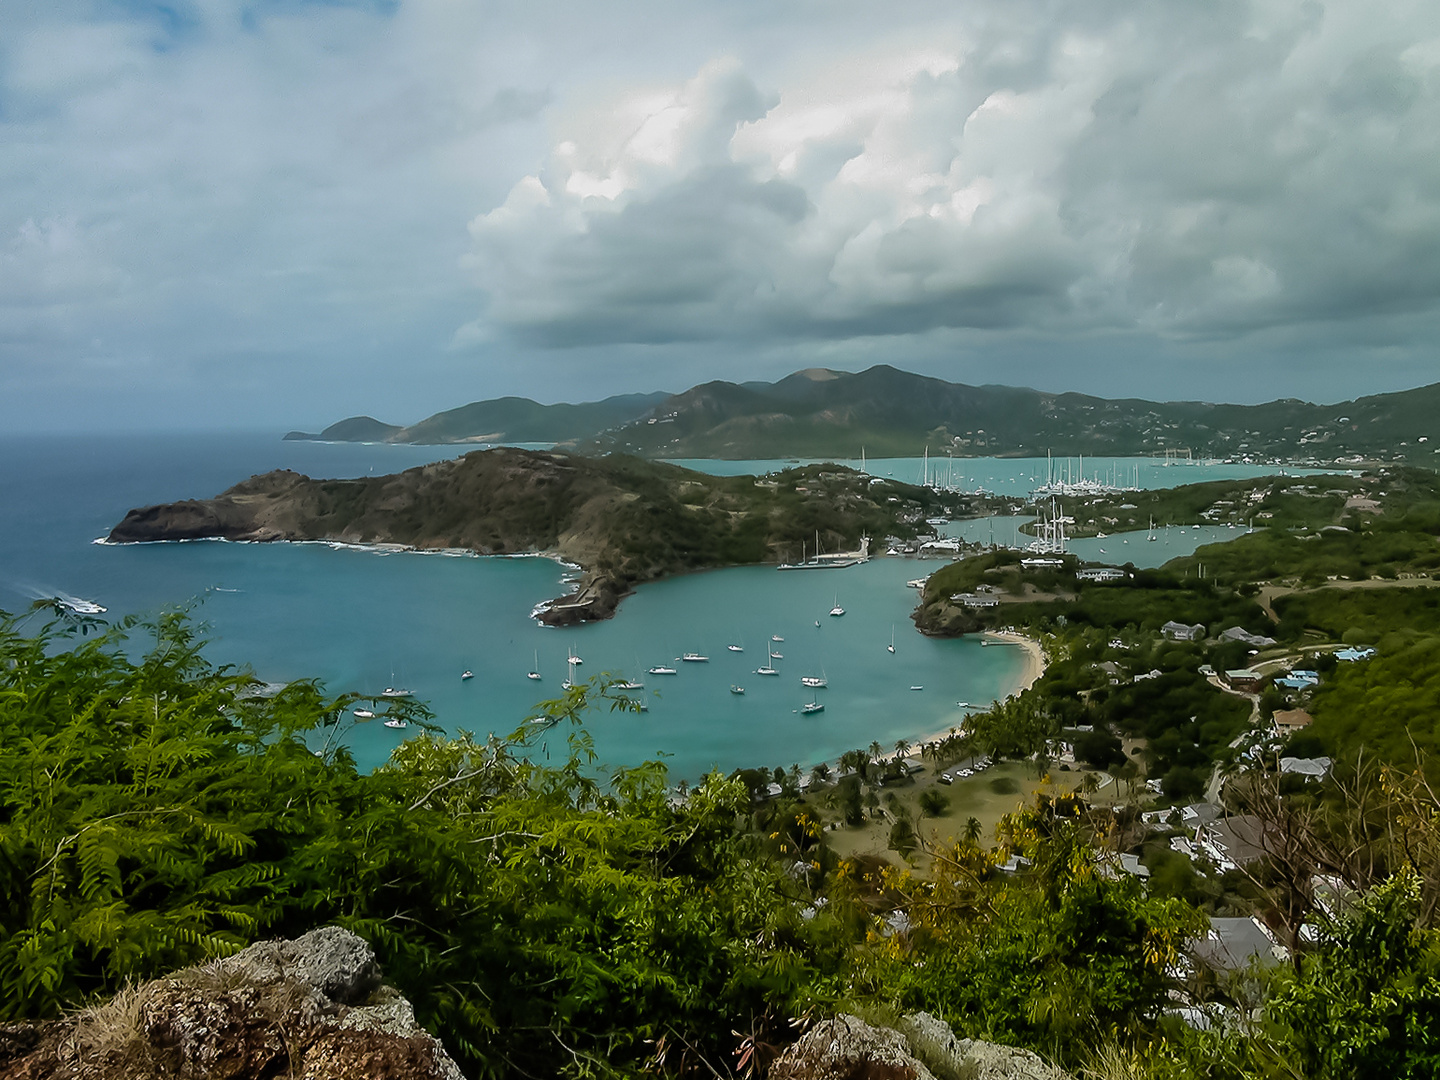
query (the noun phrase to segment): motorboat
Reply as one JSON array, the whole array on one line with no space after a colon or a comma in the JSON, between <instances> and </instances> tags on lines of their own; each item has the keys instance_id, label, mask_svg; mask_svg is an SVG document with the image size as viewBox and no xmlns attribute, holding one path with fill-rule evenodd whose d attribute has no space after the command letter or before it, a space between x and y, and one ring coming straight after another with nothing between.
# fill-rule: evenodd
<instances>
[{"instance_id":1,"label":"motorboat","mask_svg":"<svg viewBox=\"0 0 1440 1080\"><path fill-rule=\"evenodd\" d=\"M384 721L384 726L393 729L404 729L408 727L408 722L402 718L391 718Z\"/></svg>"},{"instance_id":2,"label":"motorboat","mask_svg":"<svg viewBox=\"0 0 1440 1080\"><path fill-rule=\"evenodd\" d=\"M923 685L912 685L908 688L912 691L921 691L924 689Z\"/></svg>"},{"instance_id":3,"label":"motorboat","mask_svg":"<svg viewBox=\"0 0 1440 1080\"><path fill-rule=\"evenodd\" d=\"M369 720L374 718L376 714L373 710L362 708L353 709L353 714L357 719L364 720Z\"/></svg>"},{"instance_id":4,"label":"motorboat","mask_svg":"<svg viewBox=\"0 0 1440 1080\"><path fill-rule=\"evenodd\" d=\"M95 602L79 598L67 597L56 598L55 603L60 607L74 614L83 615L96 615L105 613L107 608Z\"/></svg>"},{"instance_id":5,"label":"motorboat","mask_svg":"<svg viewBox=\"0 0 1440 1080\"><path fill-rule=\"evenodd\" d=\"M652 675L677 675L677 669L661 665L657 665L648 669L648 673Z\"/></svg>"},{"instance_id":6,"label":"motorboat","mask_svg":"<svg viewBox=\"0 0 1440 1080\"><path fill-rule=\"evenodd\" d=\"M784 637L777 634L778 635L772 635L771 641L776 642L782 642L786 639Z\"/></svg>"},{"instance_id":7,"label":"motorboat","mask_svg":"<svg viewBox=\"0 0 1440 1080\"><path fill-rule=\"evenodd\" d=\"M727 651L734 653L743 653L743 646L734 644L727 645Z\"/></svg>"},{"instance_id":8,"label":"motorboat","mask_svg":"<svg viewBox=\"0 0 1440 1080\"><path fill-rule=\"evenodd\" d=\"M774 652L769 653L770 659L774 660L783 659L783 654Z\"/></svg>"},{"instance_id":9,"label":"motorboat","mask_svg":"<svg viewBox=\"0 0 1440 1080\"><path fill-rule=\"evenodd\" d=\"M730 688L730 693L736 695L744 695L746 691L744 687L737 685L732 685Z\"/></svg>"},{"instance_id":10,"label":"motorboat","mask_svg":"<svg viewBox=\"0 0 1440 1080\"><path fill-rule=\"evenodd\" d=\"M683 653L681 658L682 662L691 662L695 663L702 662L708 662L710 657L700 654L691 652Z\"/></svg>"},{"instance_id":11,"label":"motorboat","mask_svg":"<svg viewBox=\"0 0 1440 1080\"><path fill-rule=\"evenodd\" d=\"M473 679L474 675L473 671L467 669L461 673L460 677L462 681Z\"/></svg>"},{"instance_id":12,"label":"motorboat","mask_svg":"<svg viewBox=\"0 0 1440 1080\"><path fill-rule=\"evenodd\" d=\"M643 690L646 686L641 682L631 680L617 684L616 688L622 690Z\"/></svg>"}]
</instances>

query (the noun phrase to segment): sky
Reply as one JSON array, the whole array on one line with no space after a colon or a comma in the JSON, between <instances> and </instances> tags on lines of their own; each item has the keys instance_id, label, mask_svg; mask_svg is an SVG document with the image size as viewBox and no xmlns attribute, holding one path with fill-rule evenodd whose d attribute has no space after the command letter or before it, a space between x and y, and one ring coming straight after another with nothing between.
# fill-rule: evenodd
<instances>
[{"instance_id":1,"label":"sky","mask_svg":"<svg viewBox=\"0 0 1440 1080\"><path fill-rule=\"evenodd\" d=\"M1440 381L1440 11L1434 0L1091 0L591 2L450 0L0 0L0 431L319 427L353 413L403 424L472 400L514 393L552 402L685 387L713 379L774 379L807 366L857 370L880 362L953 380L1159 399L1336 401Z\"/></svg>"}]
</instances>

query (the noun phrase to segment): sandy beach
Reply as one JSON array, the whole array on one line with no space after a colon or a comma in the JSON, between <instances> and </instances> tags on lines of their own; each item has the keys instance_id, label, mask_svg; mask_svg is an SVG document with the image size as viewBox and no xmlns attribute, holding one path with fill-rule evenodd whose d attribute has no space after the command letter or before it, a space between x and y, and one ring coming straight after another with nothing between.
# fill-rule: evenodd
<instances>
[{"instance_id":1,"label":"sandy beach","mask_svg":"<svg viewBox=\"0 0 1440 1080\"><path fill-rule=\"evenodd\" d=\"M1019 678L1007 697L1015 697L1033 685L1044 673L1046 666L1043 648L1039 642L1018 632L1002 631L985 631L982 636L992 644L1022 648L1027 656ZM952 728L948 727L941 730L920 735L912 740L906 756L918 756L923 744L940 741L950 736ZM986 706L981 706L975 711L981 711Z\"/></svg>"}]
</instances>

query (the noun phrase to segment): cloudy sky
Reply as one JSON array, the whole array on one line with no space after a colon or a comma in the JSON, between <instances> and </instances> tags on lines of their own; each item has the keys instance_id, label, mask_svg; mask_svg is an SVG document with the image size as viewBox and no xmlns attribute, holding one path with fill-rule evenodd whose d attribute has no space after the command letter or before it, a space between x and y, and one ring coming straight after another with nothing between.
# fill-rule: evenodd
<instances>
[{"instance_id":1,"label":"cloudy sky","mask_svg":"<svg viewBox=\"0 0 1440 1080\"><path fill-rule=\"evenodd\" d=\"M313 427L361 411L400 423L473 399L515 392L550 401L781 375L808 365L858 369L879 361L952 379L1130 396L1255 400L1284 395L1331 401L1440 380L1440 11L1434 0L976 0L940 2L439 0L0 0L0 425L7 429L146 426Z\"/></svg>"}]
</instances>

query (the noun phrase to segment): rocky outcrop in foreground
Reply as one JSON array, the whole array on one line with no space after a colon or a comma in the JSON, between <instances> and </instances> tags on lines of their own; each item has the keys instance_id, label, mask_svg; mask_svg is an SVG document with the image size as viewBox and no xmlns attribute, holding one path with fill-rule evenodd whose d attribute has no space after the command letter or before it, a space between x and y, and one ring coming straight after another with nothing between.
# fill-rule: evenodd
<instances>
[{"instance_id":1,"label":"rocky outcrop in foreground","mask_svg":"<svg viewBox=\"0 0 1440 1080\"><path fill-rule=\"evenodd\" d=\"M1031 1052L976 1040L958 1039L946 1023L924 1012L906 1015L896 1029L872 1026L856 1016L843 1014L814 1026L772 1065L769 1076L774 1080L1069 1080L1069 1076Z\"/></svg>"},{"instance_id":2,"label":"rocky outcrop in foreground","mask_svg":"<svg viewBox=\"0 0 1440 1080\"><path fill-rule=\"evenodd\" d=\"M163 1077L179 1080L248 1080L260 1077L285 1077L301 1080L465 1080L440 1043L417 1025L410 1002L382 982L370 945L349 931L327 926L294 940L258 943L233 956L122 991L108 1003L63 1020L0 1025L0 1080L138 1080Z\"/></svg>"}]
</instances>

